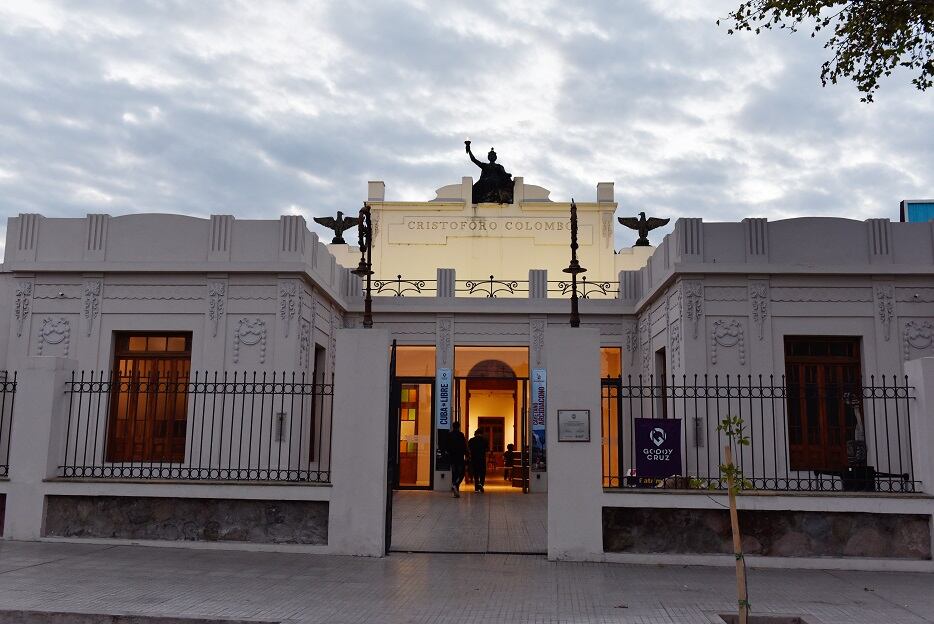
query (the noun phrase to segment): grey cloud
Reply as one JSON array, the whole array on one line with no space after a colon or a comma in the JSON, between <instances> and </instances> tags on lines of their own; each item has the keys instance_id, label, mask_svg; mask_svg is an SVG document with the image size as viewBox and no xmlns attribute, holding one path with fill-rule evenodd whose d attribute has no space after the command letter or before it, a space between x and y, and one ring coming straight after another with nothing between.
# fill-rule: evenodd
<instances>
[{"instance_id":1,"label":"grey cloud","mask_svg":"<svg viewBox=\"0 0 934 624\"><path fill-rule=\"evenodd\" d=\"M0 29L0 218L26 211L65 216L93 212L168 211L203 215L213 212L268 218L295 205L307 216L358 208L368 179L385 179L390 199L431 199L433 189L477 173L462 151L465 134L482 146L495 145L508 171L552 189L554 198L592 199L597 181L616 180L621 214L647 209L661 216L700 216L712 220L813 213L846 216L890 215L900 198L932 195L934 117L930 97L890 82L875 105L867 108L848 84L821 89L817 77L825 52L805 36L729 36L713 23L734 4L728 0L712 3L708 17L692 19L666 14L648 2L539 3L533 17L506 3L486 2L457 7L466 22L453 25L444 6L372 2L264 5L175 2L87 2L58 8L67 25L58 33L8 20ZM736 190L759 182L779 184L780 197L745 201ZM536 69L561 81L541 87L513 81ZM130 81L107 75L114 65L156 72ZM616 243L630 245L636 237L619 230ZM852 145L867 146L857 159ZM533 104L525 112L515 102Z\"/></svg>"}]
</instances>

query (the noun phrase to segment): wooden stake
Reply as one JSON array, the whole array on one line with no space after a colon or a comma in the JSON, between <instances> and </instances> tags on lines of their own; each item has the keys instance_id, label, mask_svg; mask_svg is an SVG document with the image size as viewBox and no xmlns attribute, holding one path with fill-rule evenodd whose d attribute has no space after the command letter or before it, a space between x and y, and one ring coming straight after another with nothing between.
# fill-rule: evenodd
<instances>
[{"instance_id":1,"label":"wooden stake","mask_svg":"<svg viewBox=\"0 0 934 624\"><path fill-rule=\"evenodd\" d=\"M729 471L727 475L729 498L729 507L734 553L736 560L736 571L738 606L739 624L748 624L748 606L745 568L738 517L733 471ZM731 446L727 444L724 448L726 465L732 468L733 464L733 458Z\"/></svg>"}]
</instances>

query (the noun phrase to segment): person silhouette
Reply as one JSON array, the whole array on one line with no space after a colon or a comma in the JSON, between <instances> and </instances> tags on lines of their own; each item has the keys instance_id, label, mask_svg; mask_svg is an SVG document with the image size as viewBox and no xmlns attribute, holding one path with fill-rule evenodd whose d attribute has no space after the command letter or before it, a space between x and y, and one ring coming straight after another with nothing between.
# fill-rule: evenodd
<instances>
[{"instance_id":1,"label":"person silhouette","mask_svg":"<svg viewBox=\"0 0 934 624\"><path fill-rule=\"evenodd\" d=\"M486 163L480 161L472 154L469 139L465 144L466 151L472 162L481 169L480 177L472 186L472 203L512 203L514 185L511 174L506 171L504 167L496 162L497 158L496 151L492 147L488 154L488 162Z\"/></svg>"}]
</instances>

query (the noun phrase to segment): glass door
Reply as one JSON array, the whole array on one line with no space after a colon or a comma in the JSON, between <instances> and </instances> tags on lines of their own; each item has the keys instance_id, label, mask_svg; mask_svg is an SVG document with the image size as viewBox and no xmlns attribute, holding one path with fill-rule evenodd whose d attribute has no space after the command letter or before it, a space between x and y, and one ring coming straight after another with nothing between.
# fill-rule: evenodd
<instances>
[{"instance_id":1,"label":"glass door","mask_svg":"<svg viewBox=\"0 0 934 624\"><path fill-rule=\"evenodd\" d=\"M399 489L431 488L432 480L433 400L433 380L416 378L399 378L397 387L400 394L399 401L398 479L396 484Z\"/></svg>"}]
</instances>

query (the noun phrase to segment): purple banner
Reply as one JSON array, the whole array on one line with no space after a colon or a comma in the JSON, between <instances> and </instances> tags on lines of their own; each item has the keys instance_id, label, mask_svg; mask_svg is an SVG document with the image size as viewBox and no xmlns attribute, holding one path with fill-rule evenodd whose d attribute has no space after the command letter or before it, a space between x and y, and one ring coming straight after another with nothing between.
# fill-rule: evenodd
<instances>
[{"instance_id":1,"label":"purple banner","mask_svg":"<svg viewBox=\"0 0 934 624\"><path fill-rule=\"evenodd\" d=\"M644 478L665 478L676 475L682 475L681 440L681 419L658 419L636 418L634 422L634 427L636 458L636 476L640 481Z\"/></svg>"}]
</instances>

